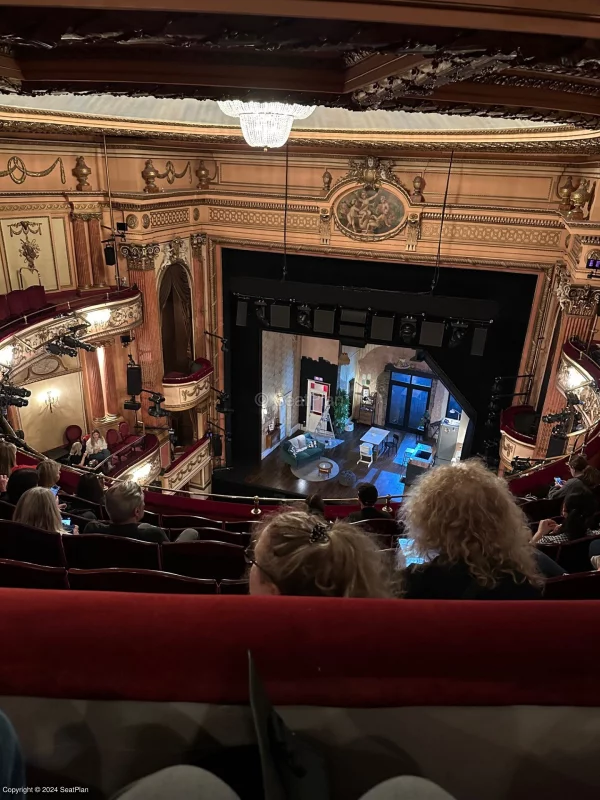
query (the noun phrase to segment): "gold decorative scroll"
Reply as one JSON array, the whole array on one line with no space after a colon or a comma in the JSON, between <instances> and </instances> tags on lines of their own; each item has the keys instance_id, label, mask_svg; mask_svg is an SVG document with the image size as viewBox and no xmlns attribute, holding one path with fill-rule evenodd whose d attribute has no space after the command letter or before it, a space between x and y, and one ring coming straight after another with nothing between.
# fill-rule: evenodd
<instances>
[{"instance_id":1,"label":"gold decorative scroll","mask_svg":"<svg viewBox=\"0 0 600 800\"><path fill-rule=\"evenodd\" d=\"M44 177L50 174L58 164L60 167L61 184L66 184L66 177L62 158L58 157L47 169L36 172L28 169L22 159L18 156L13 156L8 159L6 170L0 171L0 177L10 177L12 181L18 184L24 183L27 177Z\"/></svg>"}]
</instances>

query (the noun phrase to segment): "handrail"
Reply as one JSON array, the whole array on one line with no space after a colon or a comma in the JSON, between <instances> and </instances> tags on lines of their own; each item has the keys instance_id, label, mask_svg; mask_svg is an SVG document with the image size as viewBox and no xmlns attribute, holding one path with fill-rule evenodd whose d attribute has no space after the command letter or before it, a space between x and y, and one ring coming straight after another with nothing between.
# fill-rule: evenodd
<instances>
[{"instance_id":1,"label":"handrail","mask_svg":"<svg viewBox=\"0 0 600 800\"><path fill-rule=\"evenodd\" d=\"M3 337L3 332L5 328L12 328L22 320L27 324L29 319L37 314L50 312L66 305L70 308L70 303L83 303L83 307L88 306L88 301L105 296L108 303L120 298L113 295L125 294L134 292L139 293L139 290L136 285L128 287L107 287L101 291L93 294L77 295L76 294L57 303L49 305L39 309L30 311L13 318L7 322L0 326L0 341Z\"/></svg>"}]
</instances>

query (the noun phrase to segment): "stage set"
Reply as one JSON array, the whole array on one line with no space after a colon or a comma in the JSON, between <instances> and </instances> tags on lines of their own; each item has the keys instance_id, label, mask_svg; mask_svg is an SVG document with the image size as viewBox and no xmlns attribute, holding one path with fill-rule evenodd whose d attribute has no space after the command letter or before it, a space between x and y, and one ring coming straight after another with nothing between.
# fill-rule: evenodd
<instances>
[{"instance_id":1,"label":"stage set","mask_svg":"<svg viewBox=\"0 0 600 800\"><path fill-rule=\"evenodd\" d=\"M304 496L315 492L327 498L355 497L358 482L374 482L381 495L401 496L424 471L486 450L486 422L492 387L497 376L517 376L536 279L526 275L396 264L392 274L384 263L288 255L223 248L222 255L225 355L224 413L225 469L213 471L213 491L250 496Z\"/></svg>"},{"instance_id":2,"label":"stage set","mask_svg":"<svg viewBox=\"0 0 600 800\"><path fill-rule=\"evenodd\" d=\"M367 344L363 347L344 345L339 340L266 331L262 331L262 390L259 399L262 419L260 464L245 475L246 483L298 494L316 493L339 498L355 496L357 483L368 482L375 484L381 495L400 495L426 470L461 458L470 422L468 413L439 376L423 351L386 345Z\"/></svg>"}]
</instances>

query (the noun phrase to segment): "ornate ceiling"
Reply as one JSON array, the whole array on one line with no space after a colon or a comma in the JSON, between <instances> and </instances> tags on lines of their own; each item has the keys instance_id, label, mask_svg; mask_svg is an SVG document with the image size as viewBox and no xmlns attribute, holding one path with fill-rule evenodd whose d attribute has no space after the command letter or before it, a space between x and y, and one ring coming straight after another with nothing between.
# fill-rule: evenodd
<instances>
[{"instance_id":1,"label":"ornate ceiling","mask_svg":"<svg viewBox=\"0 0 600 800\"><path fill-rule=\"evenodd\" d=\"M22 5L0 7L0 78L4 90L27 94L55 92L105 93L166 97L278 99L358 110L401 110L565 123L591 129L600 128L600 43L583 35L600 36L597 13L585 13L545 11L546 3L524 0L517 10L504 0L493 3L477 0L373 4L370 22L366 2L297 2L294 7L305 16L259 16L256 6L251 14L233 13L245 4L225 0L221 3L174 1L167 8L231 9L231 13L196 13L174 10L122 10L120 0L104 0L102 8L76 8L76 0L56 0L51 7L29 0ZM166 2L153 0L145 5L165 9ZM281 14L291 5L283 1Z\"/></svg>"}]
</instances>

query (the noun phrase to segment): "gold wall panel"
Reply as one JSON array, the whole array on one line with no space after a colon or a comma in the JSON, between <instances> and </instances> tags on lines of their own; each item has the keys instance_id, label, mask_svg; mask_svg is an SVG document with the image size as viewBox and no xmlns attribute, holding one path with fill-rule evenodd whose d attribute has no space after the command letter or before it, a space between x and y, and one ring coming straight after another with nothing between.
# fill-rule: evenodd
<instances>
[{"instance_id":1,"label":"gold wall panel","mask_svg":"<svg viewBox=\"0 0 600 800\"><path fill-rule=\"evenodd\" d=\"M57 290L59 286L57 268L54 251L50 217L23 216L15 218L7 218L0 220L0 227L5 260L8 268L9 286L10 290L20 289L19 276L21 274L24 287L38 284L38 275L27 268L27 261L21 252L24 243L36 245L39 250L37 256L32 260L40 274L41 281L47 292ZM58 230L57 240L59 249L66 250L65 230L63 225L63 231ZM33 230L26 234L19 231L19 224L22 220L33 224Z\"/></svg>"},{"instance_id":2,"label":"gold wall panel","mask_svg":"<svg viewBox=\"0 0 600 800\"><path fill-rule=\"evenodd\" d=\"M74 281L72 276L68 254L65 220L64 218L57 217L51 219L55 260L57 268L60 287L69 287L73 285Z\"/></svg>"}]
</instances>

